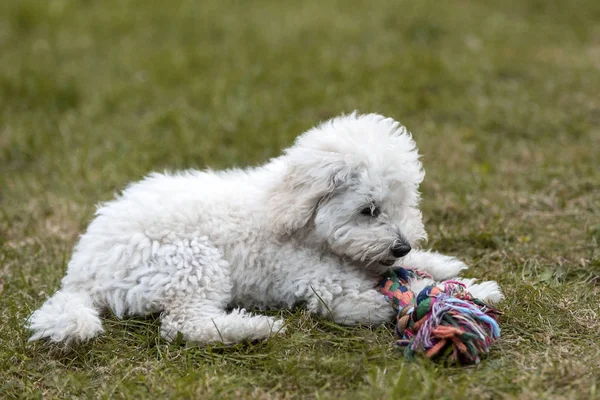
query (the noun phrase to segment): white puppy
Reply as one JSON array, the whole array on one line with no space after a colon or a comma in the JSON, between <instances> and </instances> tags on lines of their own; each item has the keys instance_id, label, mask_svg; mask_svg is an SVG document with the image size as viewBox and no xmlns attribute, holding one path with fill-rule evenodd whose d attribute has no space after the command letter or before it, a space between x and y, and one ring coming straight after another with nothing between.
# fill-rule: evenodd
<instances>
[{"instance_id":1,"label":"white puppy","mask_svg":"<svg viewBox=\"0 0 600 400\"><path fill-rule=\"evenodd\" d=\"M221 171L188 171L175 174L152 174L140 182L128 186L116 200L103 204L75 248L60 289L28 318L28 328L33 331L30 341L46 337L55 342L85 341L103 332L99 312L107 307L118 317L161 312L161 334L169 341L180 332L185 340L201 343L234 343L248 339L263 339L282 330L284 321L247 312L244 308L288 308L304 303L309 311L343 324L381 324L392 320L394 312L383 296L374 289L379 274L394 265L403 263L427 271L437 280L454 277L467 266L457 259L431 252L413 250L426 236L419 207L419 185L425 176L414 142L402 125L379 115L359 115L355 113L331 120L301 135L283 155L258 168ZM476 296L496 302L502 295L495 282L472 286Z\"/></svg>"}]
</instances>

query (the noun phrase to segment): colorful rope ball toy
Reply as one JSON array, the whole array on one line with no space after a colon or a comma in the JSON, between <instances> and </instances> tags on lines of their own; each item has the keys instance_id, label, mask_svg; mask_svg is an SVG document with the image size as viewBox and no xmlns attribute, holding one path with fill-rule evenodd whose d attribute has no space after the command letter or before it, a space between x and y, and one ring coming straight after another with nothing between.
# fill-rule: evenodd
<instances>
[{"instance_id":1,"label":"colorful rope ball toy","mask_svg":"<svg viewBox=\"0 0 600 400\"><path fill-rule=\"evenodd\" d=\"M431 278L428 274L414 269L406 268L397 268L383 275L376 288L389 299L392 306L398 310L396 325L397 344L404 348L405 357L411 359L418 355L423 355L430 359L461 365L478 364L489 352L491 345L500 338L500 330L497 319L501 312L480 300L473 297L466 289L465 285L457 281L449 280L437 285L427 286L418 294L411 291L408 285L410 281L416 279Z\"/></svg>"}]
</instances>

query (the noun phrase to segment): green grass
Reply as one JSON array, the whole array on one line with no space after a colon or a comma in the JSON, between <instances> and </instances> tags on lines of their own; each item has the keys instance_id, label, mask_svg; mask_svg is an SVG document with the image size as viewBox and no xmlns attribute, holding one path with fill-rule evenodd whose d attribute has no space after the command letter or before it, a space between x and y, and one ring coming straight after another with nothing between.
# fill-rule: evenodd
<instances>
[{"instance_id":1,"label":"green grass","mask_svg":"<svg viewBox=\"0 0 600 400\"><path fill-rule=\"evenodd\" d=\"M595 0L417 1L362 2L356 1L136 1L6 0L0 6L0 398L165 398L478 398L600 398L600 170L600 2ZM106 335L68 351L43 343L28 344L22 321L58 287L74 243L92 216L96 204L152 170L255 165L280 152L297 135L323 119L354 110L383 113L404 122L415 135L428 174L423 187L423 208L432 247L463 258L473 266L467 276L499 280L506 293L501 339L487 360L475 368L449 368L425 362L407 363L394 347L392 326L375 330L339 327L300 311L282 313L290 325L286 334L263 343L191 348L162 341L155 319L105 319Z\"/></svg>"}]
</instances>

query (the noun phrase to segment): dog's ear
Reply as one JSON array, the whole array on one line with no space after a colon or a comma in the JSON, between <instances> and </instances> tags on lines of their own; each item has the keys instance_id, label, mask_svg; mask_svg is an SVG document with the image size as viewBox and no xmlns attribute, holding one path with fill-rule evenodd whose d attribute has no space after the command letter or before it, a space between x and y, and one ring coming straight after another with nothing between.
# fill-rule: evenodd
<instances>
[{"instance_id":1,"label":"dog's ear","mask_svg":"<svg viewBox=\"0 0 600 400\"><path fill-rule=\"evenodd\" d=\"M282 234L289 234L305 226L315 211L320 201L333 193L335 189L339 187L350 178L352 168L342 154L338 153L309 149L295 148L288 152L282 159L286 163L283 178L272 188L268 202L271 228L276 232Z\"/></svg>"}]
</instances>

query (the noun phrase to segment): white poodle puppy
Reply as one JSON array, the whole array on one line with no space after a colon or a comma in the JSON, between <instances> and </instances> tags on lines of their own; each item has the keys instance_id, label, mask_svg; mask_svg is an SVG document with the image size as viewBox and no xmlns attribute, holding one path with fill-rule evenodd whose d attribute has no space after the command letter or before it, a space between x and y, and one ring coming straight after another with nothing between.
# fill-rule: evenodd
<instances>
[{"instance_id":1,"label":"white poodle puppy","mask_svg":"<svg viewBox=\"0 0 600 400\"><path fill-rule=\"evenodd\" d=\"M284 322L269 316L252 314L243 308L290 308L302 303L311 312L343 324L379 324L392 321L394 312L388 302L374 287L380 274L393 265L405 264L427 271L437 280L452 278L467 266L459 260L432 252L413 250L426 236L419 207L419 186L425 175L412 137L399 122L375 114L361 115L354 113L330 120L305 133L281 156L258 168L221 171L188 171L175 174L152 174L140 182L129 185L116 200L101 205L89 227L76 246L60 289L29 317L28 327L33 333L30 340L47 338L54 342L85 341L103 332L99 313L108 307L117 317L161 312L161 335L170 341L180 332L185 340L203 344L215 342L232 343L266 338L282 330ZM475 286L467 281L476 296L493 301L499 300L502 295L495 281Z\"/></svg>"}]
</instances>

